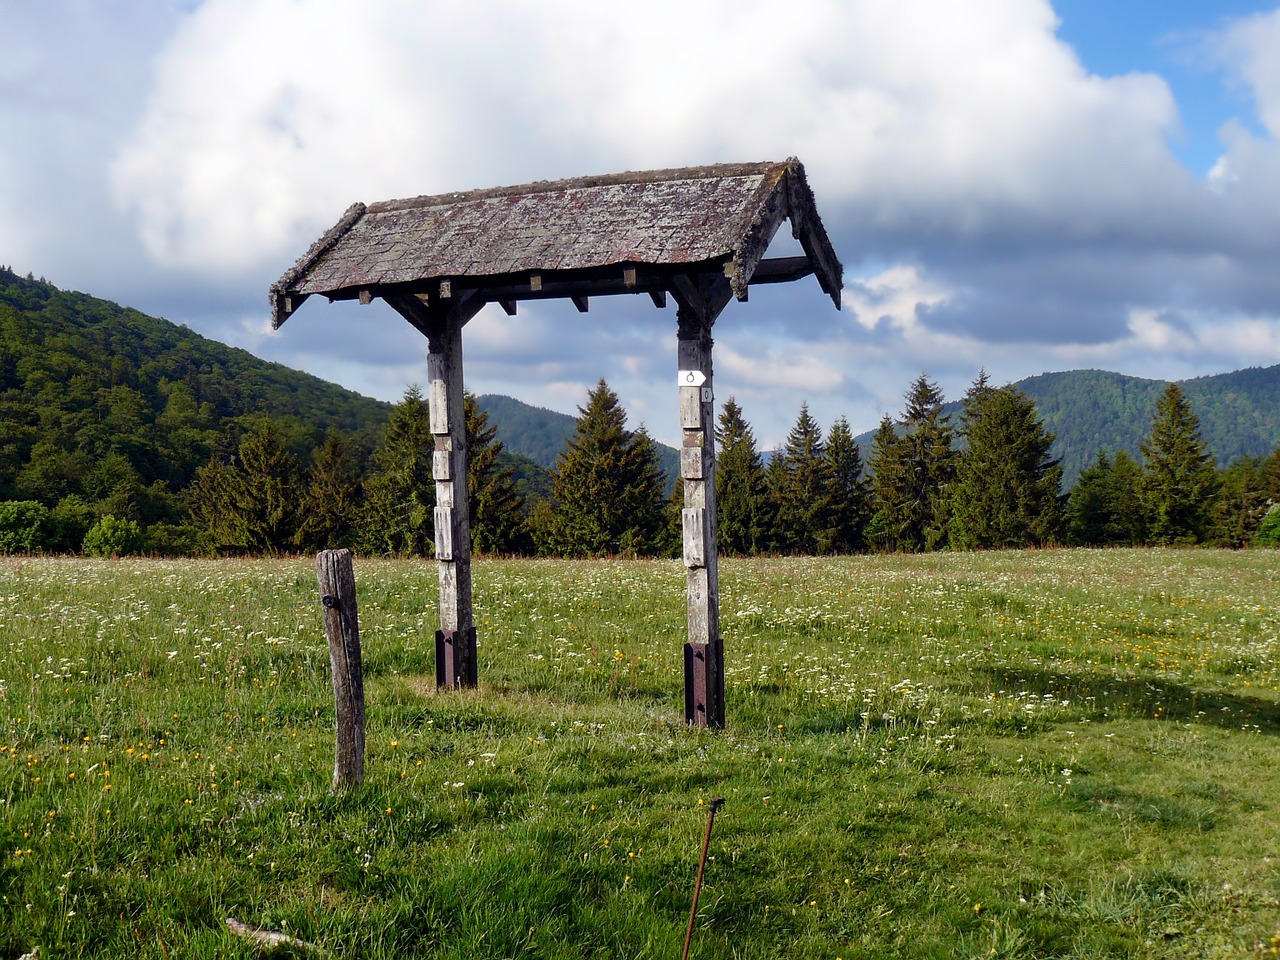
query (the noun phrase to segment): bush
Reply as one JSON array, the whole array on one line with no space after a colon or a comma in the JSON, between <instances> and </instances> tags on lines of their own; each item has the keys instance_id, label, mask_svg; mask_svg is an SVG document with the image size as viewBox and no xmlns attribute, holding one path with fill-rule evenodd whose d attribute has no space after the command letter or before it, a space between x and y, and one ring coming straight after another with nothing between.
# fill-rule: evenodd
<instances>
[{"instance_id":1,"label":"bush","mask_svg":"<svg viewBox=\"0 0 1280 960\"><path fill-rule=\"evenodd\" d=\"M203 542L201 531L182 525L163 522L154 524L147 528L145 549L148 553L166 557L195 556L206 556L213 555L212 549Z\"/></svg>"},{"instance_id":2,"label":"bush","mask_svg":"<svg viewBox=\"0 0 1280 960\"><path fill-rule=\"evenodd\" d=\"M80 549L86 535L98 518L92 506L81 496L73 494L62 499L51 511L52 528L47 548L66 553L74 553Z\"/></svg>"},{"instance_id":3,"label":"bush","mask_svg":"<svg viewBox=\"0 0 1280 960\"><path fill-rule=\"evenodd\" d=\"M49 548L56 532L55 525L47 508L35 501L0 501L0 554L21 553L33 553Z\"/></svg>"},{"instance_id":4,"label":"bush","mask_svg":"<svg viewBox=\"0 0 1280 960\"><path fill-rule=\"evenodd\" d=\"M83 550L86 555L104 557L141 553L144 543L144 535L138 524L132 520L120 520L111 515L106 515L93 526L85 536Z\"/></svg>"},{"instance_id":5,"label":"bush","mask_svg":"<svg viewBox=\"0 0 1280 960\"><path fill-rule=\"evenodd\" d=\"M1252 542L1255 547L1280 548L1280 504L1273 504L1264 517Z\"/></svg>"}]
</instances>

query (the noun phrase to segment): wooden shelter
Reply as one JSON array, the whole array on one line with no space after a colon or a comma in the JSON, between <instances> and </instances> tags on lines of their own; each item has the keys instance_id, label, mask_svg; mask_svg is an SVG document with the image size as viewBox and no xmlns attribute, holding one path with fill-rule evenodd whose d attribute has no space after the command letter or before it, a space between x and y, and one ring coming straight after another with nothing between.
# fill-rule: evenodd
<instances>
[{"instance_id":1,"label":"wooden shelter","mask_svg":"<svg viewBox=\"0 0 1280 960\"><path fill-rule=\"evenodd\" d=\"M646 293L660 309L672 298L676 303L679 406L682 432L681 473L684 480L683 551L688 583L688 642L685 649L686 719L713 727L724 724L723 652L718 623L712 325L731 299L746 301L750 285L791 281L813 274L838 309L843 271L824 230L801 164L794 158L781 162L705 166L573 179L352 206L270 290L273 326L277 328L311 295L367 303L380 297L428 338L430 428L436 439L433 471L436 484L435 537L440 589L440 629L437 633L437 681L444 686L476 684L475 630L472 612L466 453L463 408L462 328L485 304L496 303L511 316L521 301L564 298L586 313L591 297ZM764 259L764 254L780 225L788 220L804 256Z\"/></svg>"}]
</instances>

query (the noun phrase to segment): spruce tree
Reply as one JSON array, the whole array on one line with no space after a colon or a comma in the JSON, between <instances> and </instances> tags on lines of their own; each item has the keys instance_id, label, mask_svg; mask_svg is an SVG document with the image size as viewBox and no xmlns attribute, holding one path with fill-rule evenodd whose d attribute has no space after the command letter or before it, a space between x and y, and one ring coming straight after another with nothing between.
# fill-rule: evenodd
<instances>
[{"instance_id":1,"label":"spruce tree","mask_svg":"<svg viewBox=\"0 0 1280 960\"><path fill-rule=\"evenodd\" d=\"M595 556L620 553L656 553L661 548L665 482L652 440L643 429L633 432L626 429L626 415L617 396L602 378L579 411L577 426L553 472L556 516L547 547L563 556Z\"/></svg>"},{"instance_id":2,"label":"spruce tree","mask_svg":"<svg viewBox=\"0 0 1280 960\"><path fill-rule=\"evenodd\" d=\"M482 554L523 554L532 551L532 542L526 518L526 505L517 488L514 468L502 461L503 444L496 439L496 427L489 425L488 414L480 409L473 394L465 393L464 400L466 427L470 532L473 550Z\"/></svg>"},{"instance_id":3,"label":"spruce tree","mask_svg":"<svg viewBox=\"0 0 1280 960\"><path fill-rule=\"evenodd\" d=\"M1121 546L1140 545L1146 542L1146 509L1141 497L1142 475L1140 464L1121 449L1112 457L1102 450L1091 465L1082 471L1071 491L1065 510L1064 529L1068 542L1082 546Z\"/></svg>"},{"instance_id":4,"label":"spruce tree","mask_svg":"<svg viewBox=\"0 0 1280 960\"><path fill-rule=\"evenodd\" d=\"M301 522L303 486L301 464L285 449L276 425L268 418L263 418L255 429L243 436L232 463L223 463L216 459L200 470L192 499L192 515L218 551L273 553L296 548L296 537Z\"/></svg>"},{"instance_id":5,"label":"spruce tree","mask_svg":"<svg viewBox=\"0 0 1280 960\"><path fill-rule=\"evenodd\" d=\"M1272 504L1280 503L1280 443L1264 461L1262 469L1263 473L1263 490L1265 498Z\"/></svg>"},{"instance_id":6,"label":"spruce tree","mask_svg":"<svg viewBox=\"0 0 1280 960\"><path fill-rule=\"evenodd\" d=\"M355 546L357 519L362 508L363 490L360 481L360 463L354 441L344 436L335 428L330 428L312 463L297 538L298 547L310 551Z\"/></svg>"},{"instance_id":7,"label":"spruce tree","mask_svg":"<svg viewBox=\"0 0 1280 960\"><path fill-rule=\"evenodd\" d=\"M876 488L877 512L884 511L883 524L878 524L877 534L888 549L916 551L945 546L950 504L950 486L954 477L956 454L952 446L953 432L948 417L943 414L944 396L937 385L922 373L906 392L904 412L897 422L897 438L885 452L892 451L893 466L885 480L886 486Z\"/></svg>"},{"instance_id":8,"label":"spruce tree","mask_svg":"<svg viewBox=\"0 0 1280 960\"><path fill-rule=\"evenodd\" d=\"M896 552L906 549L906 521L909 513L903 508L910 496L906 466L902 456L902 447L891 417L885 413L873 437L870 456L867 464L870 475L872 515L863 534L869 547L880 552Z\"/></svg>"},{"instance_id":9,"label":"spruce tree","mask_svg":"<svg viewBox=\"0 0 1280 960\"><path fill-rule=\"evenodd\" d=\"M869 519L869 495L859 446L854 441L847 419L842 416L836 420L828 433L825 452L828 482L828 496L830 509L829 530L829 548L831 552L845 554L857 552L865 548L864 531Z\"/></svg>"},{"instance_id":10,"label":"spruce tree","mask_svg":"<svg viewBox=\"0 0 1280 960\"><path fill-rule=\"evenodd\" d=\"M1139 445L1144 458L1143 493L1151 523L1149 537L1155 544L1196 543L1205 541L1217 485L1217 476L1213 461L1200 434L1199 421L1182 391L1176 383L1171 383L1158 402L1150 433Z\"/></svg>"},{"instance_id":11,"label":"spruce tree","mask_svg":"<svg viewBox=\"0 0 1280 960\"><path fill-rule=\"evenodd\" d=\"M417 385L411 385L391 413L381 442L373 454L374 469L365 484L366 498L360 525L360 541L364 550L371 553L407 556L426 556L433 553L435 490L432 468L435 440L431 431L428 405Z\"/></svg>"},{"instance_id":12,"label":"spruce tree","mask_svg":"<svg viewBox=\"0 0 1280 960\"><path fill-rule=\"evenodd\" d=\"M1105 484L1112 468L1109 454L1104 450L1099 452L1094 462L1080 472L1070 492L1065 512L1064 529L1067 542L1078 546L1099 546L1105 543L1106 515Z\"/></svg>"},{"instance_id":13,"label":"spruce tree","mask_svg":"<svg viewBox=\"0 0 1280 960\"><path fill-rule=\"evenodd\" d=\"M781 467L776 476L777 527L780 549L786 552L813 555L829 552L831 541L830 523L831 515L830 480L821 428L808 411L807 403L803 403L796 422L789 433L782 451Z\"/></svg>"},{"instance_id":14,"label":"spruce tree","mask_svg":"<svg viewBox=\"0 0 1280 960\"><path fill-rule=\"evenodd\" d=\"M956 470L952 493L950 538L952 545L962 549L1011 548L1045 544L1057 537L1062 520L1061 466L1049 455L1054 436L1046 430L1030 398L1012 386L991 390L982 375L967 395L962 420L966 446L956 459Z\"/></svg>"},{"instance_id":15,"label":"spruce tree","mask_svg":"<svg viewBox=\"0 0 1280 960\"><path fill-rule=\"evenodd\" d=\"M743 417L742 409L732 396L725 403L720 414L717 429L716 497L719 528L718 533L719 549L728 554L748 555L756 553L765 547L766 533L765 502L765 473L762 459L757 451L753 431Z\"/></svg>"},{"instance_id":16,"label":"spruce tree","mask_svg":"<svg viewBox=\"0 0 1280 960\"><path fill-rule=\"evenodd\" d=\"M1233 461L1219 476L1218 493L1212 509L1212 542L1219 546L1234 548L1246 547L1255 537L1269 506L1266 494L1265 462L1262 458L1243 456Z\"/></svg>"}]
</instances>

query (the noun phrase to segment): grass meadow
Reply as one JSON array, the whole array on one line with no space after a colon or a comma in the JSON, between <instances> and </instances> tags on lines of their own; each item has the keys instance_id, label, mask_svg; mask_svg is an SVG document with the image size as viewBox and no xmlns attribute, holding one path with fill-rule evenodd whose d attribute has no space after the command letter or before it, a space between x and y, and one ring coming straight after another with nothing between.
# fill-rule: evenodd
<instances>
[{"instance_id":1,"label":"grass meadow","mask_svg":"<svg viewBox=\"0 0 1280 960\"><path fill-rule=\"evenodd\" d=\"M356 560L368 719L366 786L333 796L333 700L312 559L192 561L0 558L0 958L39 957L249 957L254 948L226 932L225 918L284 932L348 958L675 958L680 954L710 797L722 796L692 949L692 958L1229 958L1280 953L1280 559L1271 551L1118 550L723 561L721 573L728 726L719 732L683 725L684 574L677 562L492 560L475 563L481 689L469 693L434 691L435 564Z\"/></svg>"}]
</instances>

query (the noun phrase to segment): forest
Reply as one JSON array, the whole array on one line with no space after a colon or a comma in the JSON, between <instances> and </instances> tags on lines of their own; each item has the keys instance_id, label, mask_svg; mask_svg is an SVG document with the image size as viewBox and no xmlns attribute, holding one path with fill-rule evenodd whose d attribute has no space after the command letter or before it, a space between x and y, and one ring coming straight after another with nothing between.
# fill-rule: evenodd
<instances>
[{"instance_id":1,"label":"forest","mask_svg":"<svg viewBox=\"0 0 1280 960\"><path fill-rule=\"evenodd\" d=\"M186 328L0 268L0 552L185 555L274 554L347 546L367 555L428 556L433 552L432 438L423 394L412 386L397 405L384 404L201 337ZM1205 381L1163 385L1144 407L1133 398L1156 383L1086 370L1100 418L1094 429L1110 444L1086 459L1078 443L1055 452L1055 433L1032 393L1063 421L1064 374L994 388L981 372L963 398L951 404L924 373L908 386L897 418L886 416L871 437L855 438L843 416L824 431L803 405L783 446L769 453L759 450L745 413L732 396L722 404L718 422L716 487L720 549L728 554L830 554L1009 548L1063 544L1098 546L1154 544L1274 545L1280 536L1279 410L1257 402L1275 378L1272 370L1231 374L1232 390L1208 390ZM466 398L473 548L477 553L564 556L673 555L678 547L683 488L671 485L670 453L642 429L631 430L618 397L601 379L570 430L540 437L549 471L504 447L490 413L515 416L523 404ZM1226 412L1241 452L1220 466L1201 427L1200 406ZM1099 425L1128 408L1125 432ZM1124 401L1107 404L1107 382Z\"/></svg>"}]
</instances>

